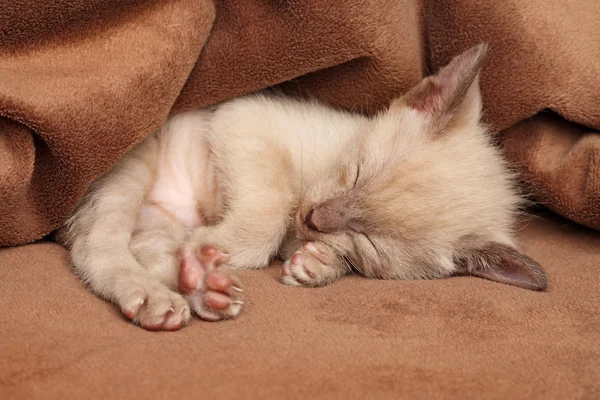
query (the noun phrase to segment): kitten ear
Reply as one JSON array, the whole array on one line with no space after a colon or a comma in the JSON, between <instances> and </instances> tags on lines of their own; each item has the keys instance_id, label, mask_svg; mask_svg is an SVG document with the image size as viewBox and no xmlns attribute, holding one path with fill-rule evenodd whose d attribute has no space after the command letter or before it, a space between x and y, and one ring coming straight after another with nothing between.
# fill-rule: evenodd
<instances>
[{"instance_id":1,"label":"kitten ear","mask_svg":"<svg viewBox=\"0 0 600 400\"><path fill-rule=\"evenodd\" d=\"M455 57L451 62L439 71L436 75L425 78L420 84L416 86L400 99L396 100L401 104L414 109L430 117L438 129L444 129L452 125L465 125L478 123L481 116L481 96L478 81L479 73L487 51L487 44L480 44Z\"/></svg>"},{"instance_id":2,"label":"kitten ear","mask_svg":"<svg viewBox=\"0 0 600 400\"><path fill-rule=\"evenodd\" d=\"M546 274L540 265L534 260L515 248L508 245L492 242L483 246L473 249L464 250L455 255L454 260L455 264L458 268L457 275L472 275L498 282L521 287L527 289L539 291L545 290L547 286L547 279Z\"/></svg>"}]
</instances>

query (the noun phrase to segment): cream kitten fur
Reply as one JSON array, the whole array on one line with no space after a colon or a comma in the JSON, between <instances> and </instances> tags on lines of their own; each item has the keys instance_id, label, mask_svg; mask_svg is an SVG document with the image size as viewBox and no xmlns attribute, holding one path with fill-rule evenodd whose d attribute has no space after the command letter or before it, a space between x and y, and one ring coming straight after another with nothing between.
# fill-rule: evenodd
<instances>
[{"instance_id":1,"label":"cream kitten fur","mask_svg":"<svg viewBox=\"0 0 600 400\"><path fill-rule=\"evenodd\" d=\"M264 268L275 255L285 260L280 280L289 285L318 286L328 284L354 269L370 277L386 279L440 278L458 274L469 274L530 289L544 290L547 278L538 264L517 249L512 230L521 200L514 190L512 177L480 120L482 109L477 77L486 49L482 44L460 55L435 76L429 77L374 118L335 110L318 103L265 94L250 95L206 109L174 116L159 130L134 148L92 187L64 228L75 270L97 294L119 305L127 317L149 329L177 329L190 319L190 307L203 319L214 320L238 316L242 306L241 285L231 270Z\"/></svg>"}]
</instances>

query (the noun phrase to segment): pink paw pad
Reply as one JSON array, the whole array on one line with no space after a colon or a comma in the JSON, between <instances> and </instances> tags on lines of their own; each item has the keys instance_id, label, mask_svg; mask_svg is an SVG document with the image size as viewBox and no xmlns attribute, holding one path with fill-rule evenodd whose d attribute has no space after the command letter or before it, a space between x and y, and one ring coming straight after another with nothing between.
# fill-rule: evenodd
<instances>
[{"instance_id":1,"label":"pink paw pad","mask_svg":"<svg viewBox=\"0 0 600 400\"><path fill-rule=\"evenodd\" d=\"M230 255L214 246L204 246L195 253L186 253L182 259L179 277L179 291L185 295L190 305L201 318L209 320L218 320L237 316L241 310L243 303L241 299L242 289L238 279L229 272L219 268L228 261Z\"/></svg>"},{"instance_id":2,"label":"pink paw pad","mask_svg":"<svg viewBox=\"0 0 600 400\"><path fill-rule=\"evenodd\" d=\"M298 251L291 256L284 264L281 271L281 281L286 284L296 286L309 286L313 287L320 286L327 283L329 278L327 264L331 256L323 250L319 244L312 242L305 242Z\"/></svg>"}]
</instances>

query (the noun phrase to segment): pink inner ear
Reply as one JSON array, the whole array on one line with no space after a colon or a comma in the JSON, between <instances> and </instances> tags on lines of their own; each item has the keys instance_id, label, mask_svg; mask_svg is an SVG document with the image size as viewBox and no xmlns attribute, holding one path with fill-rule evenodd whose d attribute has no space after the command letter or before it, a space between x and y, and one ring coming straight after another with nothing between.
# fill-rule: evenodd
<instances>
[{"instance_id":1,"label":"pink inner ear","mask_svg":"<svg viewBox=\"0 0 600 400\"><path fill-rule=\"evenodd\" d=\"M461 71L456 71L457 68L451 65L442 70L439 74L431 79L423 91L411 105L415 109L421 112L432 114L440 112L451 101L454 94L456 93L459 82L457 73Z\"/></svg>"},{"instance_id":2,"label":"pink inner ear","mask_svg":"<svg viewBox=\"0 0 600 400\"><path fill-rule=\"evenodd\" d=\"M451 60L449 64L440 70L438 74L427 79L420 84L411 94L408 101L409 106L421 112L430 114L442 112L453 105L456 100L462 98L476 77L482 57L482 47L476 47Z\"/></svg>"},{"instance_id":3,"label":"pink inner ear","mask_svg":"<svg viewBox=\"0 0 600 400\"><path fill-rule=\"evenodd\" d=\"M416 101L410 104L411 107L420 112L431 114L437 111L440 104L443 91L441 86L437 81L432 81L431 85L428 87L426 92Z\"/></svg>"}]
</instances>

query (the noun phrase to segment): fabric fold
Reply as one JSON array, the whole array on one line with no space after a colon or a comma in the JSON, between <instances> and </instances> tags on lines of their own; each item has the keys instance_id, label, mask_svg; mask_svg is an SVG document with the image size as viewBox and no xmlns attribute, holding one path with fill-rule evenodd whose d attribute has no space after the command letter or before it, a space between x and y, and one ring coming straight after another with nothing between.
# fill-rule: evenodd
<instances>
[{"instance_id":1,"label":"fabric fold","mask_svg":"<svg viewBox=\"0 0 600 400\"><path fill-rule=\"evenodd\" d=\"M210 105L272 85L292 94L315 97L336 107L367 113L379 111L426 75L448 62L451 57L482 41L491 46L481 77L485 116L494 131L505 131L509 159L524 172L534 199L576 222L599 229L598 155L600 118L600 31L596 27L600 12L597 1L519 1L426 0L332 2L324 0L247 1L177 0L172 1L26 0L0 3L0 246L34 242L58 227L73 209L91 182L110 168L129 149L161 125L168 116L192 108ZM583 129L574 149L570 148L574 130L561 119L537 114L548 109Z\"/></svg>"}]
</instances>

